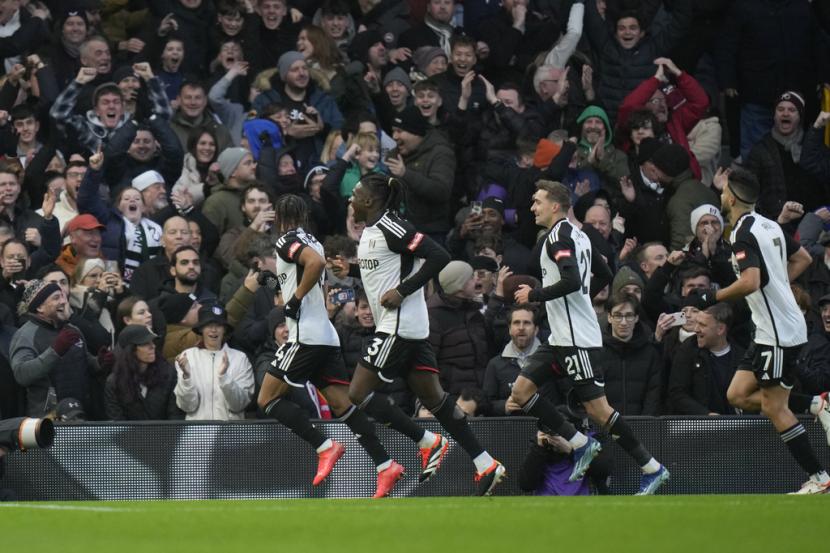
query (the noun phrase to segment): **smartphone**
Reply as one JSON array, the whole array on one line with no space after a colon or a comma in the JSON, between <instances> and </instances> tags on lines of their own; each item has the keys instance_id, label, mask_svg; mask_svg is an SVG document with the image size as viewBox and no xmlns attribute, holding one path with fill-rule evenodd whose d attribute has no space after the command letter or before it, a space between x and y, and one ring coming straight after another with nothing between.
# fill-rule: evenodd
<instances>
[{"instance_id":1,"label":"smartphone","mask_svg":"<svg viewBox=\"0 0 830 553\"><path fill-rule=\"evenodd\" d=\"M483 206L482 202L478 201L472 201L470 204L470 214L473 215L480 215L482 214Z\"/></svg>"},{"instance_id":2,"label":"smartphone","mask_svg":"<svg viewBox=\"0 0 830 553\"><path fill-rule=\"evenodd\" d=\"M671 325L673 327L682 326L686 324L687 320L685 313L681 311L681 312L672 313L671 315L675 318L674 319Z\"/></svg>"},{"instance_id":3,"label":"smartphone","mask_svg":"<svg viewBox=\"0 0 830 553\"><path fill-rule=\"evenodd\" d=\"M398 158L398 152L396 148L393 148L386 153L385 160L393 159L394 160Z\"/></svg>"},{"instance_id":4,"label":"smartphone","mask_svg":"<svg viewBox=\"0 0 830 553\"><path fill-rule=\"evenodd\" d=\"M113 260L104 260L104 272L119 274L120 272L118 262Z\"/></svg>"},{"instance_id":5,"label":"smartphone","mask_svg":"<svg viewBox=\"0 0 830 553\"><path fill-rule=\"evenodd\" d=\"M355 292L353 288L345 288L347 289L342 289L332 295L331 302L334 304L341 305L355 301Z\"/></svg>"}]
</instances>

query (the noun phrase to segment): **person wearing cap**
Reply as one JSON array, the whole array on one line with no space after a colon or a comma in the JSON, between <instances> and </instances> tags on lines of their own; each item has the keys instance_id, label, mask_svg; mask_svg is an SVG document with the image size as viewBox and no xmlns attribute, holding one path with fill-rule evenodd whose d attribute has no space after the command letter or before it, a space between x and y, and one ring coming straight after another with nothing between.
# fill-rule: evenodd
<instances>
[{"instance_id":1,"label":"person wearing cap","mask_svg":"<svg viewBox=\"0 0 830 553\"><path fill-rule=\"evenodd\" d=\"M70 243L63 247L59 256L55 262L68 274L73 274L80 259L102 258L102 231L106 228L92 214L84 213L73 218L67 225L66 229L70 239Z\"/></svg>"},{"instance_id":2,"label":"person wearing cap","mask_svg":"<svg viewBox=\"0 0 830 553\"><path fill-rule=\"evenodd\" d=\"M201 307L195 295L186 293L171 293L161 296L157 301L151 301L151 306L154 304L166 322L166 329L162 353L165 358L172 363L179 354L185 350L198 344L200 337L192 328L198 323L198 314Z\"/></svg>"},{"instance_id":3,"label":"person wearing cap","mask_svg":"<svg viewBox=\"0 0 830 553\"><path fill-rule=\"evenodd\" d=\"M122 94L125 112L134 117L137 115L138 105L138 97L141 90L141 80L131 66L120 66L113 73L113 81L118 87Z\"/></svg>"},{"instance_id":4,"label":"person wearing cap","mask_svg":"<svg viewBox=\"0 0 830 553\"><path fill-rule=\"evenodd\" d=\"M692 153L687 136L706 113L709 107L708 95L695 78L683 71L670 58L659 58L655 60L656 72L654 76L646 79L627 95L619 107L616 123L617 130L626 128L628 119L632 111L644 108L653 112L658 124L654 129L655 137L662 142L670 142L681 145L689 152L691 168L695 178L701 179L701 169L697 159ZM622 149L628 151L631 145L624 135Z\"/></svg>"},{"instance_id":5,"label":"person wearing cap","mask_svg":"<svg viewBox=\"0 0 830 553\"><path fill-rule=\"evenodd\" d=\"M447 53L442 48L435 46L422 46L413 52L412 57L412 61L414 65L413 71L417 70L416 77L420 74L425 79L439 75L445 72L449 65Z\"/></svg>"},{"instance_id":6,"label":"person wearing cap","mask_svg":"<svg viewBox=\"0 0 830 553\"><path fill-rule=\"evenodd\" d=\"M449 394L458 394L467 387L483 389L485 367L495 351L493 345L492 334L481 312L483 305L476 301L476 280L472 266L464 261L450 261L439 274L439 282L443 291L432 296L427 303L429 316L430 342L435 353L443 387Z\"/></svg>"},{"instance_id":7,"label":"person wearing cap","mask_svg":"<svg viewBox=\"0 0 830 553\"><path fill-rule=\"evenodd\" d=\"M611 283L610 293L609 296L613 297L619 294L626 294L634 296L638 300L638 304L642 300L643 292L645 288L645 283L639 274L628 265L624 265L619 269Z\"/></svg>"},{"instance_id":8,"label":"person wearing cap","mask_svg":"<svg viewBox=\"0 0 830 553\"><path fill-rule=\"evenodd\" d=\"M114 352L115 360L112 373L107 378L104 392L108 419L116 421L127 420L163 420L180 419L184 416L177 406L174 391L177 379L176 371L158 352L154 341L157 337L150 329L143 325L127 325L118 335L117 344Z\"/></svg>"},{"instance_id":9,"label":"person wearing cap","mask_svg":"<svg viewBox=\"0 0 830 553\"><path fill-rule=\"evenodd\" d=\"M231 329L224 310L220 305L203 306L199 311L197 323L192 330L202 338L197 346L189 348L176 357L175 362L178 379L175 389L176 403L185 414L186 420L244 420L244 411L252 400L255 384L252 366L245 353L229 347L226 342Z\"/></svg>"},{"instance_id":10,"label":"person wearing cap","mask_svg":"<svg viewBox=\"0 0 830 553\"><path fill-rule=\"evenodd\" d=\"M81 68L80 53L80 47L90 34L88 22L85 12L78 6L69 6L69 7L53 13L60 39L52 41L45 47L43 58L49 60L49 66L54 75L59 89L65 88Z\"/></svg>"},{"instance_id":11,"label":"person wearing cap","mask_svg":"<svg viewBox=\"0 0 830 553\"><path fill-rule=\"evenodd\" d=\"M449 229L450 201L455 175L455 156L452 145L440 132L429 131L427 122L416 107L410 106L393 119L393 137L397 145L395 155L390 154L385 162L392 176L398 179L407 190L407 217L419 231L426 233L442 244Z\"/></svg>"},{"instance_id":12,"label":"person wearing cap","mask_svg":"<svg viewBox=\"0 0 830 553\"><path fill-rule=\"evenodd\" d=\"M447 247L454 259L469 260L473 257L476 240L486 235L499 237L503 241L504 253L502 264L509 267L516 274L525 274L531 257L530 250L504 231L505 201L497 196L491 196L483 199L480 212L473 212L472 209L462 208L456 216L456 227L451 230L447 236L446 241ZM465 213L467 217L461 218Z\"/></svg>"},{"instance_id":13,"label":"person wearing cap","mask_svg":"<svg viewBox=\"0 0 830 553\"><path fill-rule=\"evenodd\" d=\"M243 147L233 147L223 150L217 160L224 182L214 186L209 197L205 201L202 210L204 215L216 228L221 235L231 228L244 226L244 216L240 208L242 192L247 186L256 181L256 163L251 153Z\"/></svg>"},{"instance_id":14,"label":"person wearing cap","mask_svg":"<svg viewBox=\"0 0 830 553\"><path fill-rule=\"evenodd\" d=\"M745 159L744 166L755 174L760 183L761 193L756 208L757 212L775 221L787 201L793 201L801 204L805 211L813 211L830 203L830 196L825 189L822 181L802 166L801 159L805 138L804 124L805 108L804 96L799 92L790 90L781 94L775 104L772 128L752 147Z\"/></svg>"},{"instance_id":15,"label":"person wearing cap","mask_svg":"<svg viewBox=\"0 0 830 553\"><path fill-rule=\"evenodd\" d=\"M655 175L660 184L673 191L666 206L670 240L669 250L680 250L693 238L694 234L690 228L691 213L697 208L705 204L718 205L717 196L712 189L694 178L690 167L689 154L683 147L677 144L663 144L652 154L651 161L655 170Z\"/></svg>"},{"instance_id":16,"label":"person wearing cap","mask_svg":"<svg viewBox=\"0 0 830 553\"><path fill-rule=\"evenodd\" d=\"M156 211L153 207L148 208L147 200L153 192L152 187L164 189L163 177L154 171L144 173L133 179L133 186L122 188L116 197L112 207L103 201L99 193L99 187L103 180L103 172L104 154L98 152L89 158L89 167L84 176L78 194L78 208L88 217L94 217L101 225L101 255L107 259L115 261L123 268L123 275L125 282L130 283L133 273L140 265L161 253L162 227L144 215Z\"/></svg>"},{"instance_id":17,"label":"person wearing cap","mask_svg":"<svg viewBox=\"0 0 830 553\"><path fill-rule=\"evenodd\" d=\"M311 166L317 161L323 150L323 142L328 131L340 129L343 124L343 115L331 95L325 92L311 81L307 63L303 55L296 51L289 51L279 56L278 67L278 75L271 90L263 92L254 99L253 106L260 114L268 104L278 103L286 106L291 114L292 124L285 133L295 140L296 155L301 167Z\"/></svg>"},{"instance_id":18,"label":"person wearing cap","mask_svg":"<svg viewBox=\"0 0 830 553\"><path fill-rule=\"evenodd\" d=\"M9 354L16 381L26 389L26 416L40 417L50 411L59 400L70 397L80 400L94 419L102 418L91 398L92 381L99 375L99 364L97 359L88 353L86 341L78 328L68 322L71 313L66 295L57 284L35 279L28 281L18 308L18 313L24 322L11 339Z\"/></svg>"},{"instance_id":19,"label":"person wearing cap","mask_svg":"<svg viewBox=\"0 0 830 553\"><path fill-rule=\"evenodd\" d=\"M755 331L752 343L730 385L727 396L731 404L744 410L761 411L771 422L795 461L810 477L796 493L800 495L826 493L830 488L830 477L811 446L804 428L793 413L809 410L815 415L830 408L824 398L801 397L790 392L797 377L797 359L807 340L807 325L790 285L810 264L811 256L776 223L757 213L754 208L761 194L760 184L752 173L736 166L728 175L721 197L721 206L733 229L730 237L737 280L727 288L695 290L691 295L706 307L721 301L735 302L745 298L752 314Z\"/></svg>"}]
</instances>

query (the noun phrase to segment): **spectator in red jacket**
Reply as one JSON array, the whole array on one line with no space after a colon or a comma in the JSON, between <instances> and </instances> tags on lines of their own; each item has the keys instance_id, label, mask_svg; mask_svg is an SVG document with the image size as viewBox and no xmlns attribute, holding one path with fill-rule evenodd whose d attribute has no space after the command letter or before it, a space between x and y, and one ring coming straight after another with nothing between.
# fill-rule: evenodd
<instances>
[{"instance_id":1,"label":"spectator in red jacket","mask_svg":"<svg viewBox=\"0 0 830 553\"><path fill-rule=\"evenodd\" d=\"M654 76L644 81L626 96L618 111L617 129L625 128L628 119L633 111L645 107L654 113L658 123L658 128L654 129L656 138L663 142L671 142L681 145L689 154L691 168L696 179L700 179L701 175L700 166L689 146L687 135L706 113L709 106L709 98L701 86L692 76L678 68L671 59L661 57L654 60L658 68ZM627 137L622 146L623 150L628 151L631 145Z\"/></svg>"}]
</instances>

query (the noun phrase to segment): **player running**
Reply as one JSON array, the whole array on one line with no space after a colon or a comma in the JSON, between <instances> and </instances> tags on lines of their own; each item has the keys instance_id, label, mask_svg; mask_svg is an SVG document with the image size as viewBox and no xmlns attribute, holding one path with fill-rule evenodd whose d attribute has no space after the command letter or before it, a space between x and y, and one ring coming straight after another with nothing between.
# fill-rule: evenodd
<instances>
[{"instance_id":1,"label":"player running","mask_svg":"<svg viewBox=\"0 0 830 553\"><path fill-rule=\"evenodd\" d=\"M550 229L540 255L544 288L532 290L528 285L521 285L514 295L517 303L544 302L551 330L548 344L543 344L528 359L525 367L514 383L510 400L528 414L538 418L569 442L574 449L574 466L569 481L581 479L602 447L598 441L580 432L562 416L554 405L538 393L539 387L552 378L562 376L569 379L591 419L610 433L617 442L641 467L643 474L638 495L651 495L669 478L669 473L640 443L627 423L606 401L602 371L593 362L594 352L602 347L601 331L590 299L611 281L611 272L601 256L594 255L588 236L568 221L567 214L570 207L570 191L558 182L540 180L536 184L532 207L536 224Z\"/></svg>"},{"instance_id":2,"label":"player running","mask_svg":"<svg viewBox=\"0 0 830 553\"><path fill-rule=\"evenodd\" d=\"M428 313L422 288L449 262L449 255L429 237L415 230L413 225L398 215L397 209L402 199L402 184L377 173L363 177L354 189L351 200L355 221L367 223L358 247L359 266L348 267L341 259L335 262L336 274L349 273L361 277L376 324L376 333L365 342L361 360L357 365L349 391L352 402L375 418L407 436L419 445L422 462L421 483L432 476L438 468L448 448L447 438L421 428L386 396L375 390L385 382L391 382L398 376L406 379L409 387L448 432L472 458L476 468L477 495L489 495L505 475L505 468L483 449L469 427L465 416L440 385L435 355L427 339L429 335Z\"/></svg>"},{"instance_id":3,"label":"player running","mask_svg":"<svg viewBox=\"0 0 830 553\"><path fill-rule=\"evenodd\" d=\"M756 213L754 207L760 193L760 185L753 174L741 167L727 172L727 182L721 194L722 211L728 216L733 229L730 238L733 250L732 261L738 279L725 289L694 291L705 306L721 301L737 301L745 298L750 308L755 329L754 341L747 351L734 376L728 392L729 401L741 408L759 410L770 420L796 461L811 476L795 494L821 494L830 491L830 479L814 453L805 429L788 406L803 400L812 413L818 415L823 425L829 419L826 400L821 397L800 396L792 398L790 392L795 380L797 356L807 340L806 322L790 288L790 282L799 276L812 262L810 254L781 229L777 223Z\"/></svg>"},{"instance_id":4,"label":"player running","mask_svg":"<svg viewBox=\"0 0 830 553\"><path fill-rule=\"evenodd\" d=\"M276 243L276 261L278 277L285 303L285 315L289 333L288 340L278 350L274 361L264 378L257 403L265 414L275 418L315 448L318 454L318 469L312 485L320 485L331 472L336 462L345 453L343 445L326 437L312 425L307 415L298 405L287 398L291 386L303 388L309 380L321 391L335 415L351 429L378 469L378 482L375 498L386 496L403 468L392 460L376 436L374 425L365 414L350 403L348 396L348 376L342 356L338 336L328 317L322 286L322 278L326 264L322 245L303 228L307 223L307 207L303 199L295 195L287 194L280 197L275 206L276 221L282 234Z\"/></svg>"}]
</instances>

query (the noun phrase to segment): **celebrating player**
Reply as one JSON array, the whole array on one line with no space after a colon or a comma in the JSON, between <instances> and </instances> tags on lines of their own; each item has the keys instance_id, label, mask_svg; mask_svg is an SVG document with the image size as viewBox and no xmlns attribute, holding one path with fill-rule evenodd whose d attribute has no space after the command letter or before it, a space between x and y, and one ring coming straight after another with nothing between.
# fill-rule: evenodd
<instances>
[{"instance_id":1,"label":"celebrating player","mask_svg":"<svg viewBox=\"0 0 830 553\"><path fill-rule=\"evenodd\" d=\"M324 481L344 452L344 446L326 437L310 423L309 418L301 408L286 397L291 386L303 388L309 380L322 392L335 415L349 427L376 465L378 473L377 498L386 496L403 471L403 467L391 459L378 439L372 422L350 403L348 396L348 377L342 356L338 336L328 317L321 280L325 267L322 245L302 227L307 224L307 207L303 199L295 195L287 194L280 197L275 206L276 218L282 236L276 242L278 278L285 301L285 315L289 333L288 340L278 349L273 366L265 376L258 399L258 405L266 414L275 418L313 446L319 454L318 469L313 484L318 485Z\"/></svg>"},{"instance_id":2,"label":"celebrating player","mask_svg":"<svg viewBox=\"0 0 830 553\"><path fill-rule=\"evenodd\" d=\"M564 418L550 401L539 395L538 388L555 376L565 376L570 380L591 419L606 429L623 449L633 457L643 472L638 496L653 494L669 477L669 471L654 459L638 441L631 428L606 400L601 369L592 362L595 350L602 347L601 331L590 299L611 280L611 271L600 256L594 255L588 236L568 221L567 214L570 207L570 191L558 182L539 180L536 185L532 207L536 223L550 229L540 256L544 288L534 290L522 284L514 295L517 303L544 302L551 329L549 344L542 345L530 357L513 386L510 400L526 413L537 417L569 442L574 449L574 467L569 479L575 481L583 477L593 459L602 449L598 441L578 431Z\"/></svg>"},{"instance_id":3,"label":"celebrating player","mask_svg":"<svg viewBox=\"0 0 830 553\"><path fill-rule=\"evenodd\" d=\"M448 448L447 438L421 428L386 396L375 391L384 382L391 382L397 376L405 378L410 388L448 432L472 458L476 468L477 494L489 495L504 476L506 468L483 449L469 427L464 414L441 387L434 353L427 339L429 335L428 313L422 288L432 278L436 276L449 260L448 254L430 238L419 232L407 221L396 213L402 199L401 183L378 174L372 174L363 178L354 189L351 201L355 221L367 223L358 247L359 271L376 324L376 333L367 340L349 389L351 400L370 414L419 444L422 462L421 482L435 474ZM337 265L337 274L345 273L346 264ZM357 273L357 267L351 266L351 272Z\"/></svg>"},{"instance_id":4,"label":"celebrating player","mask_svg":"<svg viewBox=\"0 0 830 553\"><path fill-rule=\"evenodd\" d=\"M755 329L754 342L747 351L735 374L727 395L731 402L741 408L759 410L769 418L797 462L811 476L795 494L818 494L830 491L830 479L814 453L805 430L788 406L794 403L790 393L795 379L796 360L802 347L807 341L806 323L790 287L790 281L798 277L812 262L809 253L781 229L777 223L758 214L753 210L761 190L755 175L738 167L730 171L721 195L722 211L727 214L733 230L730 239L733 251L732 260L738 279L725 289L694 291L704 305L713 304L719 301L735 301L745 298L750 308ZM826 401L820 397L799 396L806 399L807 407L825 423Z\"/></svg>"}]
</instances>

